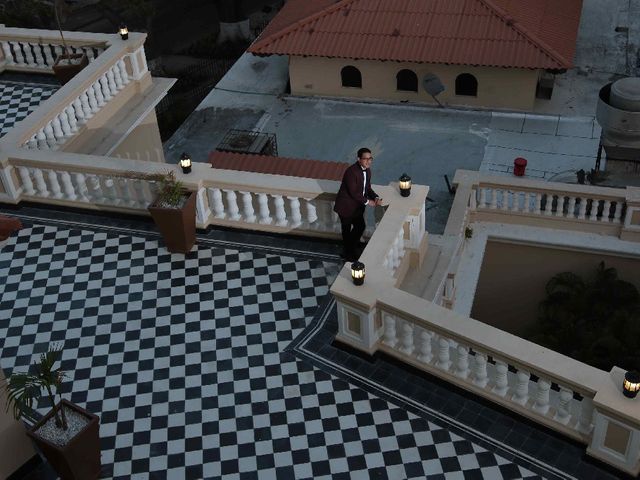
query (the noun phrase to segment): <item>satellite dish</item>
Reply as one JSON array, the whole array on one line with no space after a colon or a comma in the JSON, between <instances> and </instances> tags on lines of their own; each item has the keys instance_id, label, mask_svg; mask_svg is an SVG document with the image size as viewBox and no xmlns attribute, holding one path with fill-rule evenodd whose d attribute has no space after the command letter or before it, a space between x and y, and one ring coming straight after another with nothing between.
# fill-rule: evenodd
<instances>
[{"instance_id":1,"label":"satellite dish","mask_svg":"<svg viewBox=\"0 0 640 480\"><path fill-rule=\"evenodd\" d=\"M434 74L427 74L423 80L423 86L426 92L430 94L433 98L434 97L441 93L446 89L438 77Z\"/></svg>"}]
</instances>

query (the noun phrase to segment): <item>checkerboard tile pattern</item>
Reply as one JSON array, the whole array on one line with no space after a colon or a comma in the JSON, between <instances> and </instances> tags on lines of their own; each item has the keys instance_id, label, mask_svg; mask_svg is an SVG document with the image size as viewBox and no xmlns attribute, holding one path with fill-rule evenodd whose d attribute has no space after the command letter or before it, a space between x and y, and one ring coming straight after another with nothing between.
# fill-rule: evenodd
<instances>
[{"instance_id":1,"label":"checkerboard tile pattern","mask_svg":"<svg viewBox=\"0 0 640 480\"><path fill-rule=\"evenodd\" d=\"M536 478L532 472L453 433L323 371L294 356L284 348L307 326L339 267L329 262L222 248L200 242L196 250L186 256L168 254L154 239L50 225L33 225L19 232L0 252L0 278L7 279L0 288L0 363L6 374L26 368L52 342L64 343L63 367L68 373L71 400L101 415L102 462L114 478L192 479L205 478L242 479L397 479L402 478L465 479Z\"/></svg>"},{"instance_id":2,"label":"checkerboard tile pattern","mask_svg":"<svg viewBox=\"0 0 640 480\"><path fill-rule=\"evenodd\" d=\"M43 101L50 97L60 87L45 85L28 85L10 82L0 82L0 137L7 133L14 125L23 119L30 113Z\"/></svg>"}]
</instances>

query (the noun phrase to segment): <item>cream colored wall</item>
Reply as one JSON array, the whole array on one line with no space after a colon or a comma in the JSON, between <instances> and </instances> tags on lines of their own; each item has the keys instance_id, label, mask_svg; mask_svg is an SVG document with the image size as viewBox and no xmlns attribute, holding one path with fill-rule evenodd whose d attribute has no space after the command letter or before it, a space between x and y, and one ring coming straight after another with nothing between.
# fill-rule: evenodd
<instances>
[{"instance_id":1,"label":"cream colored wall","mask_svg":"<svg viewBox=\"0 0 640 480\"><path fill-rule=\"evenodd\" d=\"M24 426L19 422L15 420L11 414L6 412L4 407L6 395L3 387L0 391L0 433L0 478L7 478L32 457L36 454L33 447L25 432ZM0 368L0 384L4 385L5 381L5 376Z\"/></svg>"},{"instance_id":2,"label":"cream colored wall","mask_svg":"<svg viewBox=\"0 0 640 480\"><path fill-rule=\"evenodd\" d=\"M161 139L156 116L154 109L147 116L126 138L113 152L111 156L118 156L126 158L141 159L160 162L165 162L164 157Z\"/></svg>"},{"instance_id":3,"label":"cream colored wall","mask_svg":"<svg viewBox=\"0 0 640 480\"><path fill-rule=\"evenodd\" d=\"M531 325L536 322L538 305L545 297L545 285L552 276L561 272L570 271L582 276L592 276L599 262L605 260L605 267L613 267L617 269L619 278L634 283L640 290L640 257L631 258L578 251L499 242L489 240L486 246L471 313L471 317L519 336Z\"/></svg>"},{"instance_id":4,"label":"cream colored wall","mask_svg":"<svg viewBox=\"0 0 640 480\"><path fill-rule=\"evenodd\" d=\"M533 108L538 75L538 71L527 69L457 66L453 65L388 62L365 60L349 60L333 58L290 56L289 69L292 95L301 95L343 96L361 98L373 98L394 101L422 102L430 104L436 104L422 86L422 80L428 72L437 75L445 87L445 91L437 97L440 102L452 105L461 105L526 110ZM478 97L455 96L455 78L462 73L469 73L475 76L478 81ZM414 70L418 78L418 92L396 91L396 74L403 69ZM342 87L340 71L345 65L352 65L359 69L362 75L362 89Z\"/></svg>"}]
</instances>

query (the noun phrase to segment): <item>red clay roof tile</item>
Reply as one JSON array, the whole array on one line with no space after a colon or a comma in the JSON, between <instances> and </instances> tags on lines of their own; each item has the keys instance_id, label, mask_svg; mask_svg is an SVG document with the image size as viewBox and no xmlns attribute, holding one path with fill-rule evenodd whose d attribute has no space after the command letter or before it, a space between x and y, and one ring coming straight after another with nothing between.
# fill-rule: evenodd
<instances>
[{"instance_id":1,"label":"red clay roof tile","mask_svg":"<svg viewBox=\"0 0 640 480\"><path fill-rule=\"evenodd\" d=\"M289 0L270 26L248 50L257 55L285 54L362 59L507 67L560 69L572 67L583 0L349 0L335 2L327 0Z\"/></svg>"},{"instance_id":2,"label":"red clay roof tile","mask_svg":"<svg viewBox=\"0 0 640 480\"><path fill-rule=\"evenodd\" d=\"M351 164L340 162L300 159L228 152L212 151L209 156L209 162L213 168L259 173L283 175L307 178L341 181L344 171Z\"/></svg>"}]
</instances>

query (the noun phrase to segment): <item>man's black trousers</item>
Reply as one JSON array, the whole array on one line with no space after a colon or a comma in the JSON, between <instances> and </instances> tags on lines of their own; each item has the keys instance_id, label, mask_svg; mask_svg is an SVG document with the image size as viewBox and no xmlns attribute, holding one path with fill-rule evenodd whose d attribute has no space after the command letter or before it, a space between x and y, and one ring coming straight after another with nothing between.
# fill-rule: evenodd
<instances>
[{"instance_id":1,"label":"man's black trousers","mask_svg":"<svg viewBox=\"0 0 640 480\"><path fill-rule=\"evenodd\" d=\"M345 258L350 261L355 261L359 256L359 252L358 250L360 239L366 228L364 217L365 206L361 206L351 217L344 217L340 216L344 253Z\"/></svg>"}]
</instances>

